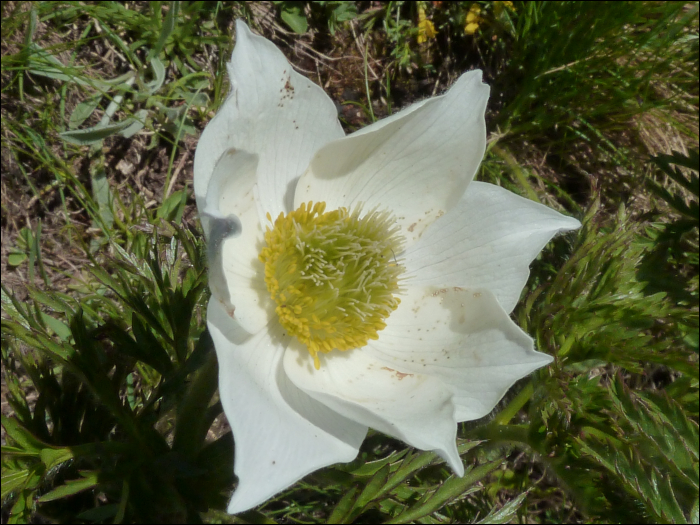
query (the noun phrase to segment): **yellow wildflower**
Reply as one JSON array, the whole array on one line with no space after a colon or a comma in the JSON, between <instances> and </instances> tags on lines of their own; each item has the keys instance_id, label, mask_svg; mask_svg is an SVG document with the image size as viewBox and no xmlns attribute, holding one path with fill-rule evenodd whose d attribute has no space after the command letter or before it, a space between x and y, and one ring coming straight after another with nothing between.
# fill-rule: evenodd
<instances>
[{"instance_id":1,"label":"yellow wildflower","mask_svg":"<svg viewBox=\"0 0 700 525\"><path fill-rule=\"evenodd\" d=\"M418 14L418 35L417 40L419 45L425 42L430 38L435 38L437 33L434 26L433 22L426 17L425 10L423 7L419 7Z\"/></svg>"},{"instance_id":2,"label":"yellow wildflower","mask_svg":"<svg viewBox=\"0 0 700 525\"><path fill-rule=\"evenodd\" d=\"M470 35L474 34L478 29L480 24L483 19L480 15L481 11L481 7L476 3L471 6L469 11L466 17L465 34Z\"/></svg>"},{"instance_id":3,"label":"yellow wildflower","mask_svg":"<svg viewBox=\"0 0 700 525\"><path fill-rule=\"evenodd\" d=\"M500 18L505 8L511 11L515 12L515 8L512 1L494 1L494 14L496 18Z\"/></svg>"}]
</instances>

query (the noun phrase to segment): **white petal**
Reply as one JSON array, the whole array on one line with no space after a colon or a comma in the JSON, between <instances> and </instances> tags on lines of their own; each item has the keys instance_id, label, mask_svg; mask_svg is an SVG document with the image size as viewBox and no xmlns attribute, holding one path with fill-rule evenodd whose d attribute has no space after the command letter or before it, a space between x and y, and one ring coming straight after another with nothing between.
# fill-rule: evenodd
<instances>
[{"instance_id":1,"label":"white petal","mask_svg":"<svg viewBox=\"0 0 700 525\"><path fill-rule=\"evenodd\" d=\"M505 310L510 313L518 301L529 274L529 264L556 233L577 229L580 225L579 221L491 184L473 182L456 207L429 228L428 232L415 244L407 249L405 255L406 276L414 286L434 285L440 287L448 285L470 288L486 288L493 292Z\"/></svg>"},{"instance_id":2,"label":"white petal","mask_svg":"<svg viewBox=\"0 0 700 525\"><path fill-rule=\"evenodd\" d=\"M409 244L419 238L427 226L455 205L473 177L482 159L486 143L486 132L484 115L490 87L481 82L481 71L474 71L461 76L445 95L422 102L417 108L413 106L388 119L381 121L347 137L328 144L319 150L299 182L295 196L295 207L306 201L325 201L329 210L362 202L367 211L377 205L394 213Z\"/></svg>"},{"instance_id":3,"label":"white petal","mask_svg":"<svg viewBox=\"0 0 700 525\"><path fill-rule=\"evenodd\" d=\"M221 156L214 169L207 192L205 208L200 213L203 226L208 233L207 251L209 266L209 283L212 294L241 325L249 333L254 334L267 325L272 313L271 300L264 281L264 267L257 257L263 238L255 196L257 156L230 148Z\"/></svg>"},{"instance_id":4,"label":"white petal","mask_svg":"<svg viewBox=\"0 0 700 525\"><path fill-rule=\"evenodd\" d=\"M513 322L499 304L494 295L487 290L452 288L422 288L414 287L401 297L401 303L388 319L386 327L377 341L371 341L364 350L370 355L388 361L392 367L405 373L419 373L437 378L453 392L457 421L477 419L489 413L514 382L552 361L551 357L533 350L533 340Z\"/></svg>"},{"instance_id":5,"label":"white petal","mask_svg":"<svg viewBox=\"0 0 700 525\"><path fill-rule=\"evenodd\" d=\"M194 185L199 211L203 210L210 180L216 164L223 153L231 148L259 156L257 176L262 209L275 217L281 212L290 211L296 179L303 173L316 150L327 142L342 137L344 133L337 119L337 111L333 103L323 90L306 78L296 73L279 49L267 39L254 35L241 20L236 21L236 43L228 68L232 91L217 114L207 126L200 139L195 156L194 169Z\"/></svg>"},{"instance_id":6,"label":"white petal","mask_svg":"<svg viewBox=\"0 0 700 525\"><path fill-rule=\"evenodd\" d=\"M277 329L250 336L229 317L216 300L211 300L207 316L209 329L214 342L219 363L219 383L220 397L235 439L235 460L234 469L239 481L228 508L229 513L238 513L258 505L313 471L331 464L353 460L366 433L366 428L333 412L292 385L283 373L281 361L288 338L276 323Z\"/></svg>"},{"instance_id":7,"label":"white petal","mask_svg":"<svg viewBox=\"0 0 700 525\"><path fill-rule=\"evenodd\" d=\"M305 347L292 343L284 355L284 370L295 385L340 414L404 441L417 448L424 450L433 450L442 456L459 475L463 475L463 466L456 448L456 422L454 416L455 409L451 401L452 393L440 381L421 373L402 373L393 368L391 364L367 353L364 348L344 352L334 351L320 356L321 364L319 371L314 368L313 361Z\"/></svg>"}]
</instances>

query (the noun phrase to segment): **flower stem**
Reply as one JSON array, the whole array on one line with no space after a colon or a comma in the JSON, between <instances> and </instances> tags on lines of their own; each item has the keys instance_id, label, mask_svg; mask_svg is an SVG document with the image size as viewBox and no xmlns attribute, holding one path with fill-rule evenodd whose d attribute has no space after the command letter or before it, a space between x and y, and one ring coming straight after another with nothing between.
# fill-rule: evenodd
<instances>
[{"instance_id":1,"label":"flower stem","mask_svg":"<svg viewBox=\"0 0 700 525\"><path fill-rule=\"evenodd\" d=\"M520 410L530 399L534 391L533 382L529 382L511 401L506 408L501 411L494 419L492 424L499 425L504 425L509 423L516 415Z\"/></svg>"},{"instance_id":2,"label":"flower stem","mask_svg":"<svg viewBox=\"0 0 700 525\"><path fill-rule=\"evenodd\" d=\"M528 426L512 425L500 425L491 423L474 429L467 433L467 439L475 439L493 442L514 442L531 446L528 437Z\"/></svg>"}]
</instances>

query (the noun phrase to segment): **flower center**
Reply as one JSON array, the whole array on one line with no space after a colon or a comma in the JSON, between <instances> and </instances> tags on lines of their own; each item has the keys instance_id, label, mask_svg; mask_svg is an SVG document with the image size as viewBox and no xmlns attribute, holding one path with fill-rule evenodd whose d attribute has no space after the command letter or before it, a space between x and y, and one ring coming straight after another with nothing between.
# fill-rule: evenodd
<instances>
[{"instance_id":1,"label":"flower center","mask_svg":"<svg viewBox=\"0 0 700 525\"><path fill-rule=\"evenodd\" d=\"M260 251L259 258L265 265L265 281L272 298L277 303L276 312L283 327L307 347L314 360L315 369L321 368L317 352L327 353L334 349L343 351L364 346L371 339L378 339L377 332L386 327L384 320L397 308L400 300L393 295L399 291L399 275L404 269L396 260L394 254L400 251L402 238L398 233L399 228L388 212L379 212L375 209L361 218L361 205L351 212L344 208L325 213L325 203L309 203L286 215L282 212L265 234L267 246Z\"/></svg>"}]
</instances>

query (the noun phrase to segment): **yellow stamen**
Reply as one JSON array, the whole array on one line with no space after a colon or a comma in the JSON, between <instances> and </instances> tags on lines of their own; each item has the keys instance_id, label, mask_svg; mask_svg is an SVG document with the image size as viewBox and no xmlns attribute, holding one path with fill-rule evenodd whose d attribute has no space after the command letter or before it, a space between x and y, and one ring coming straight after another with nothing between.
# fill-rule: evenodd
<instances>
[{"instance_id":1,"label":"yellow stamen","mask_svg":"<svg viewBox=\"0 0 700 525\"><path fill-rule=\"evenodd\" d=\"M261 250L259 258L265 265L265 281L272 298L277 303L276 312L283 327L305 345L313 358L315 368L320 369L319 352L327 353L335 349L343 351L365 346L369 339L378 339L378 332L386 326L384 321L397 307L401 300L393 295L399 291L398 279L404 267L397 263L394 254L400 251L402 239L398 234L399 228L388 212L371 211L362 218L360 205L351 213L345 208L325 213L325 203L307 203L285 216L282 212L265 234L266 247Z\"/></svg>"}]
</instances>

